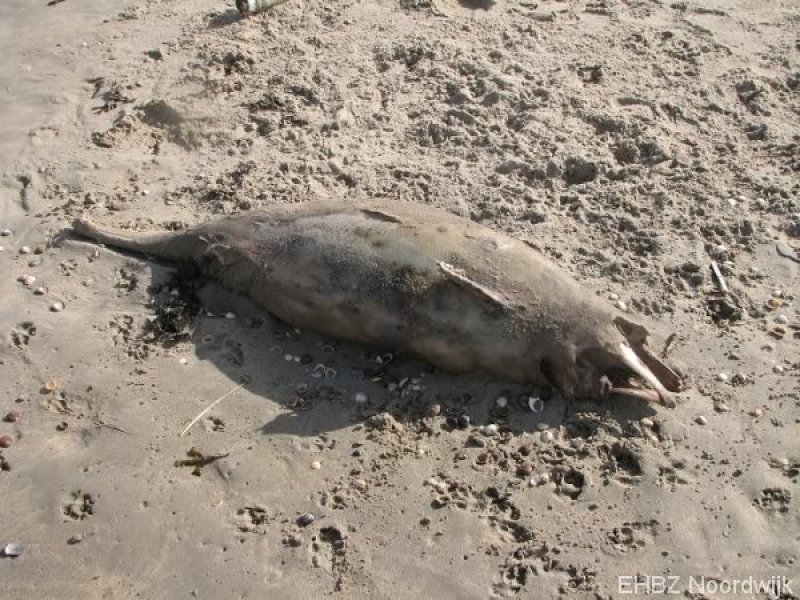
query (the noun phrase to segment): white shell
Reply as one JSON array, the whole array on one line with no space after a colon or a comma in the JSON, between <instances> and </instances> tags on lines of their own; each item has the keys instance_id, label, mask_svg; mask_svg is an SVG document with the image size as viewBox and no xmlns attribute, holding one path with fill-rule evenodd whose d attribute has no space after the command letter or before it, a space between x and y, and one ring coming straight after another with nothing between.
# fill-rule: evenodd
<instances>
[{"instance_id":1,"label":"white shell","mask_svg":"<svg viewBox=\"0 0 800 600\"><path fill-rule=\"evenodd\" d=\"M540 397L532 396L528 398L528 406L531 411L535 413L541 412L544 408L544 402Z\"/></svg>"},{"instance_id":2,"label":"white shell","mask_svg":"<svg viewBox=\"0 0 800 600\"><path fill-rule=\"evenodd\" d=\"M20 556L23 552L23 548L20 544L16 543L10 543L5 546L4 551L4 556L11 557L15 557Z\"/></svg>"}]
</instances>

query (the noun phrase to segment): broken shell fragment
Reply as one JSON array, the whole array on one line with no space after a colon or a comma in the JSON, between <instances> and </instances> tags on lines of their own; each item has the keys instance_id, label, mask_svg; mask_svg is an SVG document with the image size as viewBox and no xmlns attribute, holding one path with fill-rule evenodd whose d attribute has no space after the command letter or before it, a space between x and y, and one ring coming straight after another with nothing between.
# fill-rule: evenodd
<instances>
[{"instance_id":1,"label":"broken shell fragment","mask_svg":"<svg viewBox=\"0 0 800 600\"><path fill-rule=\"evenodd\" d=\"M32 275L25 275L21 277L20 276L19 280L21 283L27 287L31 287L36 281L36 277Z\"/></svg>"},{"instance_id":2,"label":"broken shell fragment","mask_svg":"<svg viewBox=\"0 0 800 600\"><path fill-rule=\"evenodd\" d=\"M44 384L43 389L44 393L51 393L55 392L58 388L58 384L57 382L53 380L49 380Z\"/></svg>"},{"instance_id":3,"label":"broken shell fragment","mask_svg":"<svg viewBox=\"0 0 800 600\"><path fill-rule=\"evenodd\" d=\"M315 515L311 513L307 513L298 517L296 521L297 525L301 527L306 527L314 522L316 519Z\"/></svg>"},{"instance_id":4,"label":"broken shell fragment","mask_svg":"<svg viewBox=\"0 0 800 600\"><path fill-rule=\"evenodd\" d=\"M55 302L50 306L50 310L53 312L60 312L64 310L64 304L61 302Z\"/></svg>"},{"instance_id":5,"label":"broken shell fragment","mask_svg":"<svg viewBox=\"0 0 800 600\"><path fill-rule=\"evenodd\" d=\"M287 1L285 0L236 0L236 6L240 13L243 15L253 14L266 11L277 5Z\"/></svg>"},{"instance_id":6,"label":"broken shell fragment","mask_svg":"<svg viewBox=\"0 0 800 600\"><path fill-rule=\"evenodd\" d=\"M441 414L441 405L437 404L434 404L429 406L426 413L429 418L435 418Z\"/></svg>"},{"instance_id":7,"label":"broken shell fragment","mask_svg":"<svg viewBox=\"0 0 800 600\"><path fill-rule=\"evenodd\" d=\"M547 472L536 473L531 479L529 484L533 487L537 487L545 484L549 482L550 478L550 474Z\"/></svg>"},{"instance_id":8,"label":"broken shell fragment","mask_svg":"<svg viewBox=\"0 0 800 600\"><path fill-rule=\"evenodd\" d=\"M542 399L538 397L532 396L528 400L528 406L531 411L535 413L541 412L544 408L544 403Z\"/></svg>"},{"instance_id":9,"label":"broken shell fragment","mask_svg":"<svg viewBox=\"0 0 800 600\"><path fill-rule=\"evenodd\" d=\"M3 550L4 556L11 557L18 557L23 553L23 549L21 545L17 543L8 543Z\"/></svg>"}]
</instances>

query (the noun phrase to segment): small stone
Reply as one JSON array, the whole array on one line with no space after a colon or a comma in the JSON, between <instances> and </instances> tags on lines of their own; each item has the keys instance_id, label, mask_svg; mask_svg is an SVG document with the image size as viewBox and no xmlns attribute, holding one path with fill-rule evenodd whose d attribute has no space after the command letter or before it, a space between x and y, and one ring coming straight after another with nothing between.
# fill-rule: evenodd
<instances>
[{"instance_id":1,"label":"small stone","mask_svg":"<svg viewBox=\"0 0 800 600\"><path fill-rule=\"evenodd\" d=\"M47 289L43 287L37 287L34 291L34 295L41 296L46 295L47 291Z\"/></svg>"},{"instance_id":2,"label":"small stone","mask_svg":"<svg viewBox=\"0 0 800 600\"><path fill-rule=\"evenodd\" d=\"M775 323L776 323L780 325L786 325L790 322L787 316L783 314L780 314L775 317Z\"/></svg>"},{"instance_id":3,"label":"small stone","mask_svg":"<svg viewBox=\"0 0 800 600\"><path fill-rule=\"evenodd\" d=\"M749 415L757 418L762 416L763 414L763 410L759 408L757 408L750 411L749 410Z\"/></svg>"},{"instance_id":4,"label":"small stone","mask_svg":"<svg viewBox=\"0 0 800 600\"><path fill-rule=\"evenodd\" d=\"M620 300L618 300L615 304L616 308L622 312L627 312L627 305L624 301Z\"/></svg>"},{"instance_id":5,"label":"small stone","mask_svg":"<svg viewBox=\"0 0 800 600\"><path fill-rule=\"evenodd\" d=\"M498 425L493 423L486 425L483 429L483 431L484 435L489 436L493 436L497 434L499 430Z\"/></svg>"},{"instance_id":6,"label":"small stone","mask_svg":"<svg viewBox=\"0 0 800 600\"><path fill-rule=\"evenodd\" d=\"M772 296L776 298L781 298L783 295L783 291L780 289L775 288L777 289L772 290Z\"/></svg>"},{"instance_id":7,"label":"small stone","mask_svg":"<svg viewBox=\"0 0 800 600\"><path fill-rule=\"evenodd\" d=\"M75 545L82 542L83 540L83 536L79 534L80 535L74 535L67 539L67 544L70 545Z\"/></svg>"},{"instance_id":8,"label":"small stone","mask_svg":"<svg viewBox=\"0 0 800 600\"><path fill-rule=\"evenodd\" d=\"M6 228L7 229L4 229L0 230L0 236L7 237L12 235L12 231L11 230Z\"/></svg>"},{"instance_id":9,"label":"small stone","mask_svg":"<svg viewBox=\"0 0 800 600\"><path fill-rule=\"evenodd\" d=\"M541 433L541 438L543 442L550 442L554 441L555 437L553 433L553 432L546 430Z\"/></svg>"},{"instance_id":10,"label":"small stone","mask_svg":"<svg viewBox=\"0 0 800 600\"><path fill-rule=\"evenodd\" d=\"M179 363L182 365L184 365L188 364L188 359L184 357L179 359Z\"/></svg>"},{"instance_id":11,"label":"small stone","mask_svg":"<svg viewBox=\"0 0 800 600\"><path fill-rule=\"evenodd\" d=\"M27 287L31 287L36 281L37 280L35 276L31 275L27 275L20 277L19 281L24 285Z\"/></svg>"},{"instance_id":12,"label":"small stone","mask_svg":"<svg viewBox=\"0 0 800 600\"><path fill-rule=\"evenodd\" d=\"M315 515L311 513L307 513L298 517L296 520L297 525L301 527L306 527L312 524L316 519Z\"/></svg>"},{"instance_id":13,"label":"small stone","mask_svg":"<svg viewBox=\"0 0 800 600\"><path fill-rule=\"evenodd\" d=\"M651 418L645 417L644 417L640 419L640 421L641 425L647 428L652 428L654 424L654 423Z\"/></svg>"},{"instance_id":14,"label":"small stone","mask_svg":"<svg viewBox=\"0 0 800 600\"><path fill-rule=\"evenodd\" d=\"M354 398L356 403L360 405L363 405L367 403L368 399L368 395L362 392L359 392L355 394Z\"/></svg>"},{"instance_id":15,"label":"small stone","mask_svg":"<svg viewBox=\"0 0 800 600\"><path fill-rule=\"evenodd\" d=\"M501 396L496 399L495 403L497 407L501 409L506 407L508 404L508 400L505 396Z\"/></svg>"},{"instance_id":16,"label":"small stone","mask_svg":"<svg viewBox=\"0 0 800 600\"><path fill-rule=\"evenodd\" d=\"M60 312L64 310L64 304L61 302L55 302L50 306L50 310L53 312Z\"/></svg>"},{"instance_id":17,"label":"small stone","mask_svg":"<svg viewBox=\"0 0 800 600\"><path fill-rule=\"evenodd\" d=\"M31 248L27 246L23 246L19 249L19 253L25 255L30 254L31 252Z\"/></svg>"},{"instance_id":18,"label":"small stone","mask_svg":"<svg viewBox=\"0 0 800 600\"><path fill-rule=\"evenodd\" d=\"M230 320L236 319L236 314L232 312L227 312L226 314L225 312L224 318Z\"/></svg>"},{"instance_id":19,"label":"small stone","mask_svg":"<svg viewBox=\"0 0 800 600\"><path fill-rule=\"evenodd\" d=\"M695 422L699 425L703 426L707 425L707 418L704 416L700 415L695 418Z\"/></svg>"},{"instance_id":20,"label":"small stone","mask_svg":"<svg viewBox=\"0 0 800 600\"><path fill-rule=\"evenodd\" d=\"M0 436L0 448L9 448L13 443L13 439L11 436L7 435L2 435L4 436Z\"/></svg>"},{"instance_id":21,"label":"small stone","mask_svg":"<svg viewBox=\"0 0 800 600\"><path fill-rule=\"evenodd\" d=\"M777 374L783 374L785 371L784 367L781 365L775 365L773 368L773 372Z\"/></svg>"},{"instance_id":22,"label":"small stone","mask_svg":"<svg viewBox=\"0 0 800 600\"><path fill-rule=\"evenodd\" d=\"M4 420L6 422L10 423L14 423L18 421L21 417L21 414L17 411L10 411L5 415Z\"/></svg>"},{"instance_id":23,"label":"small stone","mask_svg":"<svg viewBox=\"0 0 800 600\"><path fill-rule=\"evenodd\" d=\"M620 299L618 294L614 293L610 293L612 294L609 294L608 299L613 302L615 302L619 300Z\"/></svg>"},{"instance_id":24,"label":"small stone","mask_svg":"<svg viewBox=\"0 0 800 600\"><path fill-rule=\"evenodd\" d=\"M716 380L724 383L728 382L729 378L729 376L725 373L720 373L716 375Z\"/></svg>"},{"instance_id":25,"label":"small stone","mask_svg":"<svg viewBox=\"0 0 800 600\"><path fill-rule=\"evenodd\" d=\"M533 470L530 464L522 464L517 467L516 471L516 475L521 478L527 478L531 475Z\"/></svg>"},{"instance_id":26,"label":"small stone","mask_svg":"<svg viewBox=\"0 0 800 600\"><path fill-rule=\"evenodd\" d=\"M460 415L457 419L457 427L460 429L466 429L470 427L470 423L471 421L469 415Z\"/></svg>"},{"instance_id":27,"label":"small stone","mask_svg":"<svg viewBox=\"0 0 800 600\"><path fill-rule=\"evenodd\" d=\"M311 468L314 470L320 470L321 468L321 463L318 461L313 461L311 464Z\"/></svg>"},{"instance_id":28,"label":"small stone","mask_svg":"<svg viewBox=\"0 0 800 600\"><path fill-rule=\"evenodd\" d=\"M21 545L17 543L8 543L3 550L4 556L11 557L18 557L23 553L23 549Z\"/></svg>"}]
</instances>

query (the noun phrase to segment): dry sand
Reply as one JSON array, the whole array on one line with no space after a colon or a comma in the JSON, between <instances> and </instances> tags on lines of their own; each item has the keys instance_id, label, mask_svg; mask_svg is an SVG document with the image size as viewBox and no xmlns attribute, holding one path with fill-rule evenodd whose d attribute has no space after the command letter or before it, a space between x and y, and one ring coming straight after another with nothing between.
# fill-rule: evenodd
<instances>
[{"instance_id":1,"label":"dry sand","mask_svg":"<svg viewBox=\"0 0 800 600\"><path fill-rule=\"evenodd\" d=\"M0 412L18 411L18 421L0 425L13 444L2 452L0 545L20 543L24 554L0 560L2 598L360 598L621 598L618 576L680 575L676 589L698 599L688 576L729 582L750 576L795 578L783 600L800 596L800 383L799 263L790 256L800 243L800 7L793 0L684 2L597 0L562 2L415 0L329 3L294 0L248 20L212 0L112 2L108 0L0 3L0 214L0 294ZM676 333L670 356L681 364L689 385L673 411L629 401L604 404L547 401L543 413L529 413L517 401L532 391L477 376L454 377L399 358L375 375L375 353L292 330L211 284L199 291L205 313L194 319L191 336L169 347L141 335L165 301L150 285L169 279L172 267L98 248L62 233L76 215L143 230L163 229L269 204L335 197L393 198L442 206L520 237L555 258L591 292L620 301L664 337ZM469 413L473 427L449 431L444 417L423 417L433 403ZM205 455L228 454L199 470L175 466L194 446ZM183 438L178 434L200 409L246 381ZM722 298L708 266L718 261L731 292ZM333 379L311 377L318 362L337 370ZM501 393L512 399L506 415L491 410ZM477 431L492 419L503 425L494 437ZM401 393L388 387L406 376L417 378ZM317 518L303 528L295 520L306 512ZM29 288L17 279L36 276Z\"/></svg>"}]
</instances>

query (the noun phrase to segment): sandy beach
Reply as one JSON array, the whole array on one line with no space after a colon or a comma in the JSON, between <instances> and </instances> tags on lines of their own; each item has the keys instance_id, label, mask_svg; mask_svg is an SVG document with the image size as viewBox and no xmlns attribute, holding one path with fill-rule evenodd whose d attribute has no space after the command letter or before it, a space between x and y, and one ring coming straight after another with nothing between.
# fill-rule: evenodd
<instances>
[{"instance_id":1,"label":"sandy beach","mask_svg":"<svg viewBox=\"0 0 800 600\"><path fill-rule=\"evenodd\" d=\"M798 599L800 584L800 5L792 1L461 0L289 1L245 19L233 5L207 0L41 0L0 5L0 414L0 598L348 598L568 598L602 600L676 593L686 598ZM294 329L237 295L168 263L99 246L70 233L78 216L135 232L174 230L245 210L325 199L412 202L439 207L522 240L556 262L591 294L652 329L654 348L666 351L686 384L672 409L632 399L565 401L548 388L512 384L480 374L452 375L415 360ZM201 410L227 393L223 401L180 436Z\"/></svg>"}]
</instances>

